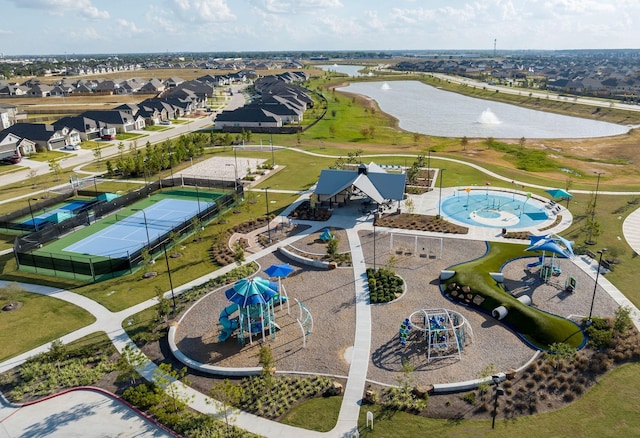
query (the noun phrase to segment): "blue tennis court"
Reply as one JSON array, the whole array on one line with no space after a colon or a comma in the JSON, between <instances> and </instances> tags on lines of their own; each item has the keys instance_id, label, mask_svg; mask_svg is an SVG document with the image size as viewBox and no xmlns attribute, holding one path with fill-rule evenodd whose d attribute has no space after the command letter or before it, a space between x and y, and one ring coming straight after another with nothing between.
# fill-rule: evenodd
<instances>
[{"instance_id":1,"label":"blue tennis court","mask_svg":"<svg viewBox=\"0 0 640 438\"><path fill-rule=\"evenodd\" d=\"M36 223L38 228L48 222L57 223L74 216L78 210L86 206L90 201L75 200L56 207L38 214L34 212L33 219L30 217L21 223L35 227Z\"/></svg>"},{"instance_id":2,"label":"blue tennis court","mask_svg":"<svg viewBox=\"0 0 640 438\"><path fill-rule=\"evenodd\" d=\"M162 199L155 204L123 219L110 226L63 249L65 251L90 255L114 257L126 257L131 253L136 251L183 223L189 220L203 210L211 206L213 202L183 200L179 199Z\"/></svg>"}]
</instances>

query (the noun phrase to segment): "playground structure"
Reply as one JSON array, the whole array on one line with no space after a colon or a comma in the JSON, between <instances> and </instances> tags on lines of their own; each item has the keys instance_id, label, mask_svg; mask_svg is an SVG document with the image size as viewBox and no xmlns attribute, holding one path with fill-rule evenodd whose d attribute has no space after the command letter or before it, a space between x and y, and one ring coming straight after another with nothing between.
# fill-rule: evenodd
<instances>
[{"instance_id":1,"label":"playground structure","mask_svg":"<svg viewBox=\"0 0 640 438\"><path fill-rule=\"evenodd\" d=\"M432 359L440 359L454 357L461 361L461 353L465 347L473 341L473 332L467 319L461 314L455 311L441 308L437 309L422 309L413 313L402 322L400 329L400 344L405 347L412 330L419 332L422 339L426 344L427 350L427 362L430 363Z\"/></svg>"},{"instance_id":2,"label":"playground structure","mask_svg":"<svg viewBox=\"0 0 640 438\"><path fill-rule=\"evenodd\" d=\"M539 267L539 274L541 279L546 282L553 276L558 276L562 274L562 272L559 259L553 253L550 257L543 253L543 255L539 256L537 261L527 264L526 267L529 268Z\"/></svg>"},{"instance_id":3,"label":"playground structure","mask_svg":"<svg viewBox=\"0 0 640 438\"><path fill-rule=\"evenodd\" d=\"M274 306L276 301L281 303L287 301L287 297L279 294L277 284L259 277L254 277L250 279L242 279L235 283L232 288L227 290L225 294L232 303L221 311L219 318L219 322L222 327L218 338L219 342L225 342L236 330L238 343L244 345L248 336L250 345L253 343L253 337L261 333L263 342L266 340L266 330L273 340L276 335L276 331L280 328L275 321L275 310ZM235 312L239 312L237 316L231 317Z\"/></svg>"},{"instance_id":4,"label":"playground structure","mask_svg":"<svg viewBox=\"0 0 640 438\"><path fill-rule=\"evenodd\" d=\"M525 249L525 251L542 251L542 255L538 259L538 261L527 264L526 267L529 268L540 266L539 275L543 281L548 282L551 277L560 275L562 272L560 267L560 263L556 255L570 259L574 257L573 250L573 242L556 235L551 234L542 236L529 236L530 240L530 246ZM547 250L551 253L550 257L546 255Z\"/></svg>"},{"instance_id":5,"label":"playground structure","mask_svg":"<svg viewBox=\"0 0 640 438\"><path fill-rule=\"evenodd\" d=\"M393 254L409 256L418 255L422 258L437 259L441 259L443 254L443 238L439 237L420 236L411 234L393 232L389 232L389 251Z\"/></svg>"}]
</instances>

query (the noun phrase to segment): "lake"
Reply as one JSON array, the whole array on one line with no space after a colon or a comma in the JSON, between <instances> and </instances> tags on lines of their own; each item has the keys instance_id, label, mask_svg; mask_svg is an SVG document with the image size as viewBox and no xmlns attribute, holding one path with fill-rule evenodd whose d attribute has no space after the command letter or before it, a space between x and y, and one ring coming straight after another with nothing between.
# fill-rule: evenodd
<instances>
[{"instance_id":1,"label":"lake","mask_svg":"<svg viewBox=\"0 0 640 438\"><path fill-rule=\"evenodd\" d=\"M339 89L349 92L368 96L376 101L382 111L398 119L400 128L412 132L444 137L499 138L585 138L614 136L627 133L631 127L616 124L573 117L527 109L512 105L470 97L436 88L417 81L390 81L380 82L353 83Z\"/></svg>"},{"instance_id":2,"label":"lake","mask_svg":"<svg viewBox=\"0 0 640 438\"><path fill-rule=\"evenodd\" d=\"M320 68L327 71L346 74L350 76L365 76L357 71L362 70L366 67L362 65L352 65L334 64L332 65L315 65L315 67Z\"/></svg>"}]
</instances>

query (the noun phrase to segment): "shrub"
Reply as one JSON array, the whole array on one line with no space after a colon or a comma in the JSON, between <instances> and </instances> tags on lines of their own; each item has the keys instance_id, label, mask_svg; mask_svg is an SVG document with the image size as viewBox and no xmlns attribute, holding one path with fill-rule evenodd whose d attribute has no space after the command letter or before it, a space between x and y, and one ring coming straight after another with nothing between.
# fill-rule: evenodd
<instances>
[{"instance_id":1,"label":"shrub","mask_svg":"<svg viewBox=\"0 0 640 438\"><path fill-rule=\"evenodd\" d=\"M469 392L462 396L461 399L469 404L474 405L475 405L476 401L476 396L475 392Z\"/></svg>"}]
</instances>

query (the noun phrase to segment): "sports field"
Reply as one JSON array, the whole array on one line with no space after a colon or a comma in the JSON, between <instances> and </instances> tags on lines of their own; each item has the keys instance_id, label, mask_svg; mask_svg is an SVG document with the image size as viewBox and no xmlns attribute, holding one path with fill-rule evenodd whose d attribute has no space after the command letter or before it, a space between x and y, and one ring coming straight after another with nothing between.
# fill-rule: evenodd
<instances>
[{"instance_id":1,"label":"sports field","mask_svg":"<svg viewBox=\"0 0 640 438\"><path fill-rule=\"evenodd\" d=\"M131 253L136 251L185 222L189 221L200 212L212 206L221 193L183 188L154 193L149 197L127 207L115 214L108 216L34 251L35 254L51 256L56 255L80 259L90 258L96 260L102 258L125 258Z\"/></svg>"}]
</instances>

